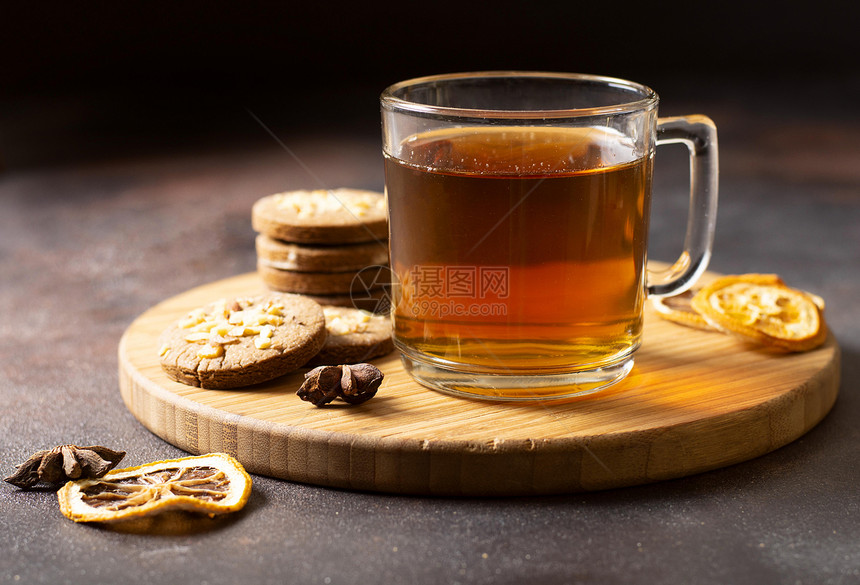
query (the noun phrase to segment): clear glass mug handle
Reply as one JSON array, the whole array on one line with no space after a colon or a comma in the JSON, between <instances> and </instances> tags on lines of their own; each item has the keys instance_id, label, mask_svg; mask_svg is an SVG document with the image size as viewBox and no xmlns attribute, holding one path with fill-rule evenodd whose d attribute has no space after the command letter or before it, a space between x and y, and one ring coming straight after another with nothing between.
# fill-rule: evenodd
<instances>
[{"instance_id":1,"label":"clear glass mug handle","mask_svg":"<svg viewBox=\"0 0 860 585\"><path fill-rule=\"evenodd\" d=\"M707 268L711 255L716 219L718 192L718 154L716 125L708 117L701 115L659 118L657 122L657 145L676 143L682 143L687 146L690 158L690 205L683 253L669 269L658 273L649 271L646 290L649 296L660 297L678 294L690 288Z\"/></svg>"}]
</instances>

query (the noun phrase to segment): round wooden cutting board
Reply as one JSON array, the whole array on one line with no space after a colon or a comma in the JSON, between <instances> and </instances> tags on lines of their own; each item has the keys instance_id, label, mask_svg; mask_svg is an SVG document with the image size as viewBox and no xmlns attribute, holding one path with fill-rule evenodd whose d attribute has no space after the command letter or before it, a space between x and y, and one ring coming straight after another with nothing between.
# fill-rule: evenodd
<instances>
[{"instance_id":1,"label":"round wooden cutting board","mask_svg":"<svg viewBox=\"0 0 860 585\"><path fill-rule=\"evenodd\" d=\"M226 452L236 457L250 472L293 481L349 489L413 494L488 496L566 493L611 488L675 478L744 461L779 448L804 434L824 417L836 400L839 383L839 348L832 335L822 347L808 353L788 354L756 348L718 333L700 331L663 321L650 310L646 313L645 335L630 376L610 389L576 400L523 403L482 401L441 394L418 385L404 372L397 353L373 361L386 375L377 397L357 407L334 403L318 409L294 395L302 382L304 370L274 381L239 390L206 390L171 381L159 368L157 336L188 311L220 298L264 292L264 286L254 272L198 287L158 304L134 320L118 345L120 390L132 414L156 435L189 453Z\"/></svg>"}]
</instances>

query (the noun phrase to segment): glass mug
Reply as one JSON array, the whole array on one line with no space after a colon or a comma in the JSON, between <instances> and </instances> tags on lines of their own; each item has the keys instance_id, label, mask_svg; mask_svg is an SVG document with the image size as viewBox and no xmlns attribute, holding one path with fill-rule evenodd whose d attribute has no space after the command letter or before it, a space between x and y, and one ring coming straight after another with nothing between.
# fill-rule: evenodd
<instances>
[{"instance_id":1,"label":"glass mug","mask_svg":"<svg viewBox=\"0 0 860 585\"><path fill-rule=\"evenodd\" d=\"M717 141L715 124L703 115L657 119L658 95L648 87L628 81L591 75L525 72L484 72L432 76L401 82L386 89L381 97L385 183L390 225L390 260L393 273L392 310L395 342L409 375L425 386L450 393L497 400L544 400L592 393L624 379L633 366L633 356L641 341L645 297L677 294L689 288L705 270L711 254L717 203ZM656 145L674 142L687 144L691 160L691 197L684 252L660 280L645 270L653 160Z\"/></svg>"}]
</instances>

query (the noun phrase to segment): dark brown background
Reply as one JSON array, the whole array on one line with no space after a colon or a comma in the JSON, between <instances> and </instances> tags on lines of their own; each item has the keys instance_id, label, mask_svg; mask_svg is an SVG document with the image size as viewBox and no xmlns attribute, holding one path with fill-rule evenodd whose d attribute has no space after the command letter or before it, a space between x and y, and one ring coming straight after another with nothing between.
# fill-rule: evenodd
<instances>
[{"instance_id":1,"label":"dark brown background","mask_svg":"<svg viewBox=\"0 0 860 585\"><path fill-rule=\"evenodd\" d=\"M583 72L619 76L649 84L664 96L664 108L686 98L727 101L745 99L735 88L773 88L778 102L811 84L852 79L855 98L858 67L856 25L860 11L855 3L821 2L799 5L746 2L686 3L525 2L510 0L479 2L446 1L429 3L329 2L125 2L96 6L57 2L6 5L0 14L0 154L7 166L48 163L154 147L159 150L225 138L255 140L262 136L248 109L275 130L378 133L377 96L385 86L408 77L465 70L518 69ZM808 108L829 108L830 100L847 101L842 87Z\"/></svg>"},{"instance_id":2,"label":"dark brown background","mask_svg":"<svg viewBox=\"0 0 860 585\"><path fill-rule=\"evenodd\" d=\"M720 139L720 206L712 269L721 272L777 272L789 283L824 296L830 325L843 351L842 385L835 408L814 430L782 449L743 464L678 480L612 491L543 498L480 499L407 497L348 492L257 477L246 510L229 518L156 524L148 532L75 525L61 516L52 491L23 492L0 482L0 583L409 584L461 583L622 584L854 584L860 574L860 242L860 86L856 3L634 3L508 2L438 2L418 8L388 3L118 3L96 7L55 1L0 8L0 213L0 476L36 450L66 442L99 443L129 451L123 466L184 455L148 431L126 410L118 391L116 348L130 322L158 302L187 289L255 269L250 207L257 198L280 189L345 186L383 188L377 97L384 86L404 78L441 72L505 68L544 69L617 75L650 84L662 95L661 115L708 113L717 123ZM678 256L686 215L686 155L669 147L658 150L649 254L663 261Z\"/></svg>"}]
</instances>

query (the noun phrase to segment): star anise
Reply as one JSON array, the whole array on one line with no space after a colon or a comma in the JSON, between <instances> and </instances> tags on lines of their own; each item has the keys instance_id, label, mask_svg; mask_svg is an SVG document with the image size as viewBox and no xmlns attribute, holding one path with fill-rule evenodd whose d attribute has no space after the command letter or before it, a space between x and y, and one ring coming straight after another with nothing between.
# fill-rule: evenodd
<instances>
[{"instance_id":1,"label":"star anise","mask_svg":"<svg viewBox=\"0 0 860 585\"><path fill-rule=\"evenodd\" d=\"M4 480L23 489L28 489L41 482L49 484L59 484L71 480L83 478L96 478L101 477L118 464L125 455L125 452L112 450L101 446L80 447L75 445L67 444L48 450L38 451L23 463L17 466L16 472Z\"/></svg>"},{"instance_id":2,"label":"star anise","mask_svg":"<svg viewBox=\"0 0 860 585\"><path fill-rule=\"evenodd\" d=\"M303 400L308 401L317 406L322 406L339 397L350 404L360 404L372 398L376 393L383 379L384 375L379 369L372 365L364 363L356 364L332 366L320 366L311 370L305 374L305 380L296 394Z\"/></svg>"}]
</instances>

